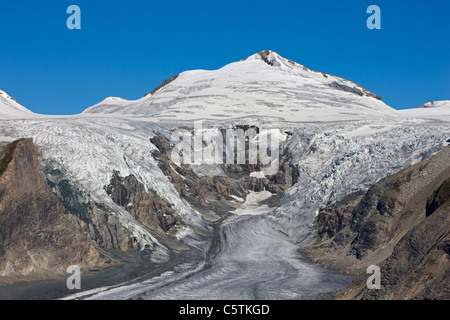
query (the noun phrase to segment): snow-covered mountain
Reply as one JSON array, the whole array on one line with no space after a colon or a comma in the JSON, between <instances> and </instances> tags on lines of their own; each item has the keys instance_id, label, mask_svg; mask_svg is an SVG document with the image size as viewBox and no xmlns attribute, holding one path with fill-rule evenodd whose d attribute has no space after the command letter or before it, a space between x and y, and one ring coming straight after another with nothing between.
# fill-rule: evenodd
<instances>
[{"instance_id":1,"label":"snow-covered mountain","mask_svg":"<svg viewBox=\"0 0 450 320\"><path fill-rule=\"evenodd\" d=\"M445 121L450 121L450 100L444 100L440 101L430 101L414 109L410 109L400 110L401 113L409 116L421 118L427 118Z\"/></svg>"},{"instance_id":2,"label":"snow-covered mountain","mask_svg":"<svg viewBox=\"0 0 450 320\"><path fill-rule=\"evenodd\" d=\"M450 108L450 100L444 100L440 101L430 101L418 107L419 108Z\"/></svg>"},{"instance_id":3,"label":"snow-covered mountain","mask_svg":"<svg viewBox=\"0 0 450 320\"><path fill-rule=\"evenodd\" d=\"M32 112L23 106L5 92L0 89L0 119L26 118L34 115Z\"/></svg>"},{"instance_id":4,"label":"snow-covered mountain","mask_svg":"<svg viewBox=\"0 0 450 320\"><path fill-rule=\"evenodd\" d=\"M358 190L364 190L377 181L433 154L449 143L450 123L401 114L383 103L379 97L348 80L310 70L271 51L264 51L214 71L187 71L171 78L141 99L134 101L111 97L85 110L82 114L62 117L48 116L1 121L12 117L0 115L0 142L23 138L33 138L44 174L61 201L78 211L103 212L102 221L113 230L123 230L121 243L133 243L132 248L152 251L149 260L164 263L195 247L198 260L189 257L189 263L179 265L158 277L124 288L115 288L99 298L142 297L146 298L239 299L305 298L343 288L348 280L299 260L296 249L314 241L313 222L320 208ZM203 129L214 135L224 128L249 127L278 129L281 133L277 138L283 151L280 155L285 162L272 180L249 166L242 168L219 165L178 166L165 156L172 145L167 141L179 129L192 129L196 119L205 119ZM154 231L142 222L150 212L155 213L165 227L170 225L170 230ZM265 198L255 193L271 185L273 196L271 206L258 207L253 200ZM95 236L101 226L98 222L87 227ZM29 114L9 105L7 112ZM76 197L66 199L72 190L76 190ZM273 181L283 184L283 189L273 185ZM110 290L103 288L92 293ZM104 245L96 237L97 245Z\"/></svg>"},{"instance_id":5,"label":"snow-covered mountain","mask_svg":"<svg viewBox=\"0 0 450 320\"><path fill-rule=\"evenodd\" d=\"M397 112L382 102L379 97L353 82L334 76L311 70L299 64L284 58L272 51L263 51L252 55L246 59L226 65L220 69L211 71L202 70L186 71L167 80L160 86L139 100L129 101L118 98L109 98L83 111L84 114L130 115L163 119L193 120L198 119L214 119L219 120L243 118L274 118L286 121L333 121L353 119L368 119L397 116Z\"/></svg>"}]
</instances>

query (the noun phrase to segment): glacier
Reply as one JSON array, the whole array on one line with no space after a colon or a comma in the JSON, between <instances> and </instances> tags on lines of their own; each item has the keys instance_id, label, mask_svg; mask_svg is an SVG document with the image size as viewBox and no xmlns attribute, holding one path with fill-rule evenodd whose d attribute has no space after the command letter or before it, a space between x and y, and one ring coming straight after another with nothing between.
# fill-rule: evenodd
<instances>
[{"instance_id":1,"label":"glacier","mask_svg":"<svg viewBox=\"0 0 450 320\"><path fill-rule=\"evenodd\" d=\"M314 71L280 56L272 51L264 51L214 71L198 70L181 73L152 93L133 101L117 98L108 98L77 115L67 116L48 116L15 110L9 105L0 110L0 143L24 137L33 138L43 166L55 160L64 167L69 177L97 202L108 204L125 227L135 236L141 247L150 244L154 247L154 261L167 261L169 249L125 210L113 202L104 189L109 183L115 170L123 177L134 175L146 188L154 190L171 204L187 224L175 231L176 239L204 252L204 258L178 265L172 270L146 280L108 286L75 294L66 299L310 299L342 290L350 283L351 277L322 269L303 260L297 249L315 242L314 220L319 209L341 199L349 193L366 189L375 182L431 155L450 143L450 121L448 108L439 108L440 119L416 112L400 112L388 106L376 95L348 80ZM274 206L255 205L265 197L250 193L241 210L232 213L220 223L216 244L199 241L195 234L199 229L212 230L212 225L202 214L181 197L151 154L157 148L149 140L159 133L169 138L174 130L194 127L194 120L203 120L205 128L231 128L244 125L290 133L289 139L279 137L280 143L292 156L292 164L298 171L299 179ZM212 176L225 174L218 165L195 167L197 175Z\"/></svg>"}]
</instances>

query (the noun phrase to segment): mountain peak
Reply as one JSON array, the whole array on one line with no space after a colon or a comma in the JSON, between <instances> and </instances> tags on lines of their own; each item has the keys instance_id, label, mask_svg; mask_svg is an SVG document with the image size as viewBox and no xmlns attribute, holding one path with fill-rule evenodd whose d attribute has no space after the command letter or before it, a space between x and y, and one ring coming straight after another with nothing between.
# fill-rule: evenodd
<instances>
[{"instance_id":1,"label":"mountain peak","mask_svg":"<svg viewBox=\"0 0 450 320\"><path fill-rule=\"evenodd\" d=\"M102 100L101 102L105 102L120 101L127 101L126 99L119 97L111 96L109 97L108 97Z\"/></svg>"},{"instance_id":2,"label":"mountain peak","mask_svg":"<svg viewBox=\"0 0 450 320\"><path fill-rule=\"evenodd\" d=\"M418 107L419 108L433 108L446 107L450 106L450 100L444 100L440 101L430 101Z\"/></svg>"},{"instance_id":3,"label":"mountain peak","mask_svg":"<svg viewBox=\"0 0 450 320\"><path fill-rule=\"evenodd\" d=\"M258 53L258 54L264 62L265 62L269 65L272 66L276 63L277 57L278 56L274 51L270 50L265 50Z\"/></svg>"},{"instance_id":4,"label":"mountain peak","mask_svg":"<svg viewBox=\"0 0 450 320\"><path fill-rule=\"evenodd\" d=\"M371 119L375 117L396 116L396 112L382 102L381 98L362 87L348 80L306 68L302 65L287 59L272 50L263 50L237 62L230 63L217 70L196 70L186 71L165 80L162 84L140 99L132 101L104 101L87 109L82 113L137 115L163 119L172 119L176 118L186 120L204 119L261 118L274 118L284 121L331 121L351 119Z\"/></svg>"},{"instance_id":5,"label":"mountain peak","mask_svg":"<svg viewBox=\"0 0 450 320\"><path fill-rule=\"evenodd\" d=\"M261 60L268 65L274 67L278 67L283 70L287 71L299 69L304 72L306 72L314 73L318 74L322 77L328 78L326 77L330 76L321 72L315 71L308 68L303 65L283 57L276 52L272 50L264 50L254 54L243 61Z\"/></svg>"},{"instance_id":6,"label":"mountain peak","mask_svg":"<svg viewBox=\"0 0 450 320\"><path fill-rule=\"evenodd\" d=\"M276 53L275 51L271 50L264 50L259 52L252 55L243 61L261 60L270 66L281 66L282 62L282 59L286 60Z\"/></svg>"}]
</instances>

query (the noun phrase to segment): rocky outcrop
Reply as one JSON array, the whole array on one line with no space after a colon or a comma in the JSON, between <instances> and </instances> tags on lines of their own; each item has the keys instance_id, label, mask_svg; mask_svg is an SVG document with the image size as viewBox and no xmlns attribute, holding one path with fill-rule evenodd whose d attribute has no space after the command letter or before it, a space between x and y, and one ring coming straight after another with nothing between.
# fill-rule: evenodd
<instances>
[{"instance_id":1,"label":"rocky outcrop","mask_svg":"<svg viewBox=\"0 0 450 320\"><path fill-rule=\"evenodd\" d=\"M380 290L368 290L364 288L356 296L364 299L368 298L383 299L439 299L450 300L450 200L439 206L432 215L428 216L404 236L395 247L391 256L384 262L380 264L382 275L382 286Z\"/></svg>"},{"instance_id":2,"label":"rocky outcrop","mask_svg":"<svg viewBox=\"0 0 450 320\"><path fill-rule=\"evenodd\" d=\"M212 210L217 214L224 214L235 208L228 202L235 199L230 196L236 196L241 198L245 198L249 191L262 191L267 190L274 194L272 202L281 197L284 191L296 183L298 179L298 170L291 164L292 158L288 152L281 154L279 162L279 170L275 175L260 177L251 176L251 172L258 172L262 169L259 164L220 164L220 168L225 175L209 176L201 176L195 173L191 166L183 164L180 167L171 160L170 155L172 148L170 141L162 135L158 134L150 140L158 148L153 153L154 158L156 159L161 170L166 175L180 195L184 198L194 207L203 212Z\"/></svg>"},{"instance_id":3,"label":"rocky outcrop","mask_svg":"<svg viewBox=\"0 0 450 320\"><path fill-rule=\"evenodd\" d=\"M85 234L101 248L116 249L123 251L139 248L134 238L129 231L125 229L121 222L117 219L116 215L110 213L115 211L103 203L97 203L90 198L89 194L69 178L70 176L59 162L52 160L44 162L43 171L47 183L50 187L52 191L58 198L68 212L76 217L79 224Z\"/></svg>"},{"instance_id":4,"label":"rocky outcrop","mask_svg":"<svg viewBox=\"0 0 450 320\"><path fill-rule=\"evenodd\" d=\"M446 180L438 189L437 188L431 197L427 200L426 209L426 216L430 216L432 214L443 205L450 200L450 180Z\"/></svg>"},{"instance_id":5,"label":"rocky outcrop","mask_svg":"<svg viewBox=\"0 0 450 320\"><path fill-rule=\"evenodd\" d=\"M0 152L0 281L4 281L9 277L19 276L48 277L65 274L67 267L74 264L83 268L92 269L104 268L115 262L95 243L85 236L83 228L77 216L70 214L46 182L39 163L37 151L31 139L21 139L6 146Z\"/></svg>"},{"instance_id":6,"label":"rocky outcrop","mask_svg":"<svg viewBox=\"0 0 450 320\"><path fill-rule=\"evenodd\" d=\"M162 84L153 89L150 93L144 94L143 97L147 97L146 96L155 94L156 92L165 86L177 79L179 75L177 74L163 81Z\"/></svg>"},{"instance_id":7,"label":"rocky outcrop","mask_svg":"<svg viewBox=\"0 0 450 320\"><path fill-rule=\"evenodd\" d=\"M351 286L337 296L338 299L417 299L424 300L435 299L450 300L450 199L438 207L432 214L428 216L404 235L395 246L391 255L379 264L381 271L381 288L377 290L367 290L366 285L367 276L358 276ZM448 178L437 190L448 184L450 180Z\"/></svg>"},{"instance_id":8,"label":"rocky outcrop","mask_svg":"<svg viewBox=\"0 0 450 320\"><path fill-rule=\"evenodd\" d=\"M360 96L366 96L374 98L381 101L383 99L377 95L359 86L351 86L334 81L329 84L330 87L339 90L356 94Z\"/></svg>"},{"instance_id":9,"label":"rocky outcrop","mask_svg":"<svg viewBox=\"0 0 450 320\"><path fill-rule=\"evenodd\" d=\"M200 177L190 168L184 165L180 167L175 164L170 158L170 154L172 147L170 142L162 135L158 135L150 140L158 149L153 152L153 156L156 160L160 169L166 175L181 197L185 199L195 208L203 212L211 211L211 207L214 207L216 213L223 214L232 209L232 207L226 204L225 201L229 195L244 195L245 191L234 181L220 178Z\"/></svg>"},{"instance_id":10,"label":"rocky outcrop","mask_svg":"<svg viewBox=\"0 0 450 320\"><path fill-rule=\"evenodd\" d=\"M306 257L322 266L357 276L353 284L336 297L343 299L448 299L450 290L449 237L450 199L449 201L450 167L448 160L450 156L450 147L429 158L380 181L371 187L360 199L352 203L347 198L321 210L316 221L321 241L316 245L298 250ZM366 288L366 268L371 265L378 265L381 269L382 290L370 290ZM352 195L353 199L357 199L357 195Z\"/></svg>"},{"instance_id":11,"label":"rocky outcrop","mask_svg":"<svg viewBox=\"0 0 450 320\"><path fill-rule=\"evenodd\" d=\"M260 57L261 57L264 62L271 66L274 66L274 61L270 59L272 57L270 57L273 52L269 50L264 50L258 53Z\"/></svg>"},{"instance_id":12,"label":"rocky outcrop","mask_svg":"<svg viewBox=\"0 0 450 320\"><path fill-rule=\"evenodd\" d=\"M138 181L135 177L131 175L124 178L119 176L119 172L115 171L109 185L104 188L113 201L128 211L134 218L145 226L152 230L160 232L168 232L174 226L181 221L172 205L162 198L153 190L146 190L143 184Z\"/></svg>"},{"instance_id":13,"label":"rocky outcrop","mask_svg":"<svg viewBox=\"0 0 450 320\"><path fill-rule=\"evenodd\" d=\"M318 234L321 239L324 240L332 238L336 235L343 229L350 224L352 217L353 210L357 203L360 201L363 194L362 192L357 192L359 193L354 193L347 196L338 203L333 204L327 207L320 210L317 218Z\"/></svg>"}]
</instances>

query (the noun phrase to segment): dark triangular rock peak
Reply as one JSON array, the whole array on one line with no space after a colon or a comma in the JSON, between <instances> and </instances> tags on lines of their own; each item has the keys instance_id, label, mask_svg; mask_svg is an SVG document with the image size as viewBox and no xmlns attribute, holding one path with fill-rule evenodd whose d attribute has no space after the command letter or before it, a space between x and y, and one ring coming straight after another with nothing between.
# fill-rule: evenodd
<instances>
[{"instance_id":1,"label":"dark triangular rock peak","mask_svg":"<svg viewBox=\"0 0 450 320\"><path fill-rule=\"evenodd\" d=\"M172 82L178 78L179 74L177 74L163 81L160 85L155 88L149 93L144 94L143 97L144 97L148 95L152 95L165 86Z\"/></svg>"}]
</instances>

